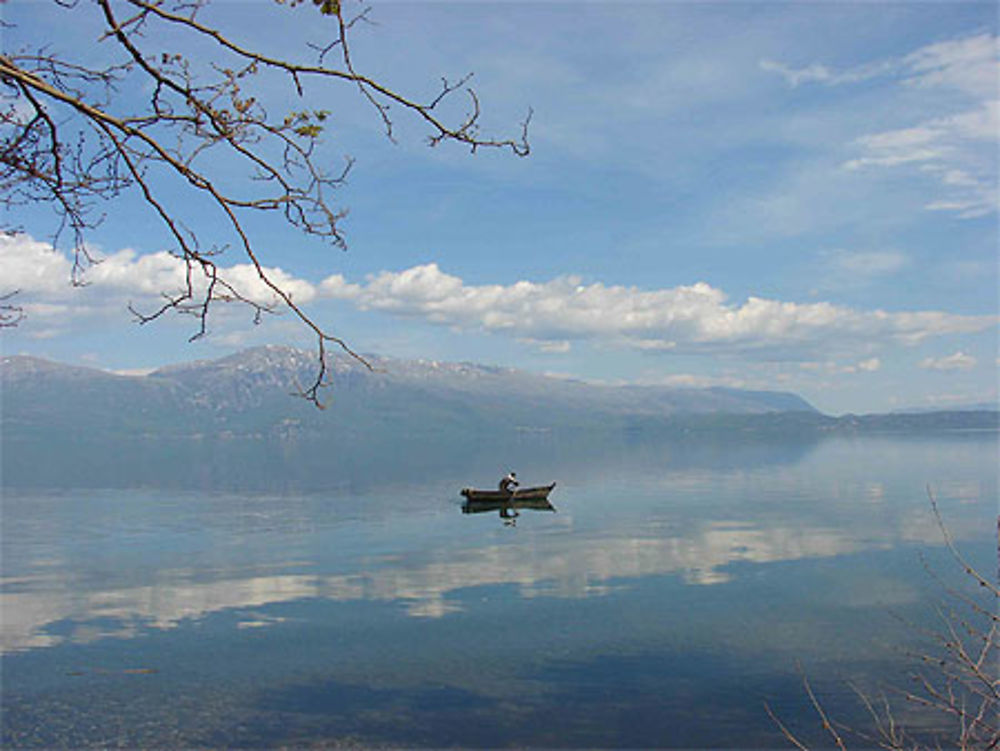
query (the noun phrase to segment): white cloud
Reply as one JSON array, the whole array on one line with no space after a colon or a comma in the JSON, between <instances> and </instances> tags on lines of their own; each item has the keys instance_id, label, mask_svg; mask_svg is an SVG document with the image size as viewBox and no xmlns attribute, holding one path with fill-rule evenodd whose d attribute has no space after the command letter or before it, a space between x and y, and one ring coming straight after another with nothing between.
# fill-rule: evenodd
<instances>
[{"instance_id":1,"label":"white cloud","mask_svg":"<svg viewBox=\"0 0 1000 751\"><path fill-rule=\"evenodd\" d=\"M323 296L336 299L355 299L360 293L361 289L359 285L348 283L342 275L337 274L328 277L319 284L319 291Z\"/></svg>"},{"instance_id":2,"label":"white cloud","mask_svg":"<svg viewBox=\"0 0 1000 751\"><path fill-rule=\"evenodd\" d=\"M916 344L929 337L981 331L997 325L997 316L958 315L940 311L887 312L882 310L862 311L825 302L797 303L750 296L745 302L730 302L725 292L704 282L652 290L598 283L584 284L578 276L563 276L543 282L523 280L507 285L469 285L431 263L396 272L383 271L358 284L334 274L316 285L275 268L267 270L273 280L292 293L296 301L307 302L325 298L348 301L360 309L417 319L459 330L505 334L547 352L564 353L580 340L633 350L687 353L715 351L790 361L813 359L812 353L823 352L825 356L871 358L853 369L875 370L874 347L895 344ZM90 286L76 289L68 284L70 261L45 244L23 237L0 237L0 278L22 291L24 309L47 328L67 325L83 315L120 313L128 300L138 305L155 303L161 293L180 290L184 277L183 263L164 252L140 256L127 249L110 255L86 274ZM234 265L220 270L244 295L259 302L273 302L273 296L248 265ZM865 273L886 273L906 262L898 255L872 253L841 256L841 263Z\"/></svg>"},{"instance_id":3,"label":"white cloud","mask_svg":"<svg viewBox=\"0 0 1000 751\"><path fill-rule=\"evenodd\" d=\"M993 34L982 33L927 45L905 56L838 71L816 63L798 69L772 61L762 61L761 69L781 75L792 88L805 84L844 85L881 77L897 79L901 88L926 90L922 103L930 116L894 129L862 135L852 144L858 155L843 162L845 169L915 168L921 173L936 178L945 196L929 201L925 209L951 212L962 218L977 218L998 210L996 146L1000 123L998 39ZM965 101L958 106L956 97Z\"/></svg>"},{"instance_id":4,"label":"white cloud","mask_svg":"<svg viewBox=\"0 0 1000 751\"><path fill-rule=\"evenodd\" d=\"M939 358L933 358L929 357L921 361L919 365L924 369L943 371L968 370L972 369L979 362L976 358L961 351L958 351L951 355Z\"/></svg>"},{"instance_id":5,"label":"white cloud","mask_svg":"<svg viewBox=\"0 0 1000 751\"><path fill-rule=\"evenodd\" d=\"M863 155L847 161L843 165L848 170L883 167L917 166L921 173L936 178L948 197L930 201L924 206L929 210L950 211L962 218L976 218L996 211L998 207L996 182L997 170L995 151L997 136L1000 131L1000 103L987 100L977 109L945 117L928 120L917 126L863 136L854 143Z\"/></svg>"},{"instance_id":6,"label":"white cloud","mask_svg":"<svg viewBox=\"0 0 1000 751\"><path fill-rule=\"evenodd\" d=\"M72 285L72 260L51 245L23 235L0 235L0 291L19 290L18 300L30 317L51 319L110 310L120 311L130 300L140 307L160 303L163 295L179 295L186 287L186 267L183 261L164 251L140 255L128 248L100 258L82 274L83 287ZM219 268L220 274L242 297L262 305L278 305L279 297L261 279L255 268L248 263ZM307 303L316 297L316 287L277 268L267 268L266 272L274 283L291 295L295 303ZM208 279L195 268L191 281L196 297L207 289Z\"/></svg>"},{"instance_id":7,"label":"white cloud","mask_svg":"<svg viewBox=\"0 0 1000 751\"><path fill-rule=\"evenodd\" d=\"M861 311L824 302L803 304L751 297L742 303L731 303L724 292L704 283L653 290L594 283L583 285L579 277L565 276L545 282L519 281L510 285L466 285L460 278L441 271L435 263L396 272L384 271L369 278L366 284L348 284L339 275L325 280L319 287L325 294L354 302L360 308L416 318L461 329L476 329L507 334L535 343L550 342L560 351L573 340L595 340L632 349L686 352L720 349L729 351L778 350L796 351L794 358L811 349L866 348L876 342L914 344L931 336L979 331L995 325L998 317L957 315L936 311L901 312ZM874 369L874 360L868 360L868 369Z\"/></svg>"},{"instance_id":8,"label":"white cloud","mask_svg":"<svg viewBox=\"0 0 1000 751\"><path fill-rule=\"evenodd\" d=\"M908 55L903 61L911 74L907 84L918 86L949 86L983 98L995 98L997 94L997 69L998 41L996 37L986 32L974 36L957 38L928 45Z\"/></svg>"},{"instance_id":9,"label":"white cloud","mask_svg":"<svg viewBox=\"0 0 1000 751\"><path fill-rule=\"evenodd\" d=\"M0 293L15 290L54 294L68 290L71 286L72 263L61 253L54 250L50 244L37 241L25 235L14 235L0 234L0 268L3 272Z\"/></svg>"},{"instance_id":10,"label":"white cloud","mask_svg":"<svg viewBox=\"0 0 1000 751\"><path fill-rule=\"evenodd\" d=\"M898 77L906 86L921 87L944 87L956 89L982 99L996 98L998 43L997 37L988 33L980 33L972 36L965 36L926 45L905 56L876 61L840 70L818 63L812 63L800 68L770 60L763 60L758 64L762 70L780 75L792 87L813 83L831 86L845 85L886 76Z\"/></svg>"}]
</instances>

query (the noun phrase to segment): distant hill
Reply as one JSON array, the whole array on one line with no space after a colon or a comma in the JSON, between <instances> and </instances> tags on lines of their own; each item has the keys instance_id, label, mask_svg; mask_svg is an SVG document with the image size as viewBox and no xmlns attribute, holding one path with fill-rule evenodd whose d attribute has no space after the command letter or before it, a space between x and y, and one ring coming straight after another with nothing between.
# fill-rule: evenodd
<instances>
[{"instance_id":1,"label":"distant hill","mask_svg":"<svg viewBox=\"0 0 1000 751\"><path fill-rule=\"evenodd\" d=\"M496 406L517 410L555 407L572 411L594 410L622 414L670 414L693 412L759 413L773 411L816 411L804 399L789 393L712 388L706 389L652 387L606 386L465 362L457 363L420 360L403 360L372 356L368 357L375 369L374 373L349 357L334 360L332 389L328 393L336 402L362 393L369 397L375 393L387 396L396 390L409 394L417 392L437 400L457 400L480 409ZM213 361L203 361L160 369L147 376L154 380L164 379L186 386L197 399L212 401L219 410L260 406L271 391L283 394L314 377L316 362L314 353L285 347L271 346L251 349Z\"/></svg>"},{"instance_id":2,"label":"distant hill","mask_svg":"<svg viewBox=\"0 0 1000 751\"><path fill-rule=\"evenodd\" d=\"M0 359L0 425L3 483L10 486L227 485L319 484L365 473L421 472L443 459L505 442L556 441L562 445L595 446L615 435L616 440L707 434L733 441L745 433L813 436L830 431L996 427L996 413L895 415L834 418L823 415L798 395L782 392L600 385L475 364L371 358L374 373L350 358L333 362L329 409L321 410L291 394L315 378L315 353L273 346L246 350L224 358L165 367L143 376L127 376L16 355ZM178 476L178 466L193 476Z\"/></svg>"},{"instance_id":3,"label":"distant hill","mask_svg":"<svg viewBox=\"0 0 1000 751\"><path fill-rule=\"evenodd\" d=\"M985 412L998 411L1000 408L1000 403L996 402L976 402L974 403L951 405L947 407L912 407L893 410L891 414L914 414L940 412L944 411L951 412Z\"/></svg>"},{"instance_id":4,"label":"distant hill","mask_svg":"<svg viewBox=\"0 0 1000 751\"><path fill-rule=\"evenodd\" d=\"M703 414L758 414L793 411L815 413L815 409L802 398L790 393L713 388L703 389L638 386L605 386L468 363L397 360L371 356L374 373L352 359L337 359L332 366L332 386L324 394L331 400L333 417L289 396L315 377L315 353L284 347L268 346L246 350L224 358L165 367L144 376L124 376L22 356L4 357L0 371L6 397L5 419L31 422L81 420L102 425L191 428L217 428L223 425L260 428L293 419L315 425L336 423L338 414L366 422L395 422L400 430L421 430L454 422L497 428L515 427L552 428L564 423L603 425L608 418L657 417Z\"/></svg>"}]
</instances>

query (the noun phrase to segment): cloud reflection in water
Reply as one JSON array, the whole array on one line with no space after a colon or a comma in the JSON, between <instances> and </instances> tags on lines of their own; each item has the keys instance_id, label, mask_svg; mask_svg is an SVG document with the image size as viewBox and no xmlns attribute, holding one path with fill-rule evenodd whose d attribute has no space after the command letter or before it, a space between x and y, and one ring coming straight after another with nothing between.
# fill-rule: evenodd
<instances>
[{"instance_id":1,"label":"cloud reflection in water","mask_svg":"<svg viewBox=\"0 0 1000 751\"><path fill-rule=\"evenodd\" d=\"M561 535L545 540L543 549L497 544L442 553L448 558L415 564L412 556L380 557L371 570L349 574L306 574L233 575L207 582L194 580L205 573L178 570L160 573L150 585L83 591L57 587L49 575L31 587L31 577L20 577L18 591L0 593L3 621L2 651L9 652L54 646L66 640L80 644L101 637L132 638L142 629L169 629L218 611L251 609L314 598L336 601L368 600L401 603L410 617L440 618L463 608L452 595L463 589L515 585L523 598L545 597L578 598L601 596L640 577L678 574L690 585L714 585L729 582L733 574L726 569L735 562L760 564L837 555L890 547L890 543L863 543L842 530L826 527L757 527L746 521L712 521L690 534L649 537L629 537ZM270 626L285 620L250 612L238 625L242 628ZM904 531L905 538L934 541L935 530L922 523ZM51 625L66 622L74 625L64 634L51 633Z\"/></svg>"}]
</instances>

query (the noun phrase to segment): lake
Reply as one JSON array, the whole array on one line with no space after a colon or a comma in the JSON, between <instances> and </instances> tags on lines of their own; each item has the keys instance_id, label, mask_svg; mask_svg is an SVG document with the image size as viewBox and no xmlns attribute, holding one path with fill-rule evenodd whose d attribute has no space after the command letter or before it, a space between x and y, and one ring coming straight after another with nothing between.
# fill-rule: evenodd
<instances>
[{"instance_id":1,"label":"lake","mask_svg":"<svg viewBox=\"0 0 1000 751\"><path fill-rule=\"evenodd\" d=\"M967 586L945 546L925 489L930 486L956 545L982 572L996 573L997 435L959 432L932 436L834 436L810 441L738 436L567 447L544 435L529 435L449 464L444 457L428 473L394 471L395 457L383 456L384 471L331 478L325 490L275 492L155 489L4 491L2 514L2 739L5 747L520 746L549 747L788 747L766 707L808 741L829 745L804 689L804 677L833 717L859 728L868 720L852 685L869 694L908 682L925 627L941 627L937 607L946 597L945 586ZM491 487L511 468L526 485L559 482L551 497L555 512L523 510L518 518L462 513L461 486ZM903 703L898 719L934 732L937 720Z\"/></svg>"}]
</instances>

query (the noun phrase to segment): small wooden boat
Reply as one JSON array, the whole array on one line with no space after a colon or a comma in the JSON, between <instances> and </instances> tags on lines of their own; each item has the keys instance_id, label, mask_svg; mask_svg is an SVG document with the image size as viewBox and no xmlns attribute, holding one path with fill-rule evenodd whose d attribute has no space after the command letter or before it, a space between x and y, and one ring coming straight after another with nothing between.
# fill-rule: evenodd
<instances>
[{"instance_id":1,"label":"small wooden boat","mask_svg":"<svg viewBox=\"0 0 1000 751\"><path fill-rule=\"evenodd\" d=\"M502 502L529 500L546 500L557 483L550 484L552 485L522 488L517 488L512 492L496 490L485 490L465 488L459 492L470 502L481 502L485 501Z\"/></svg>"}]
</instances>

